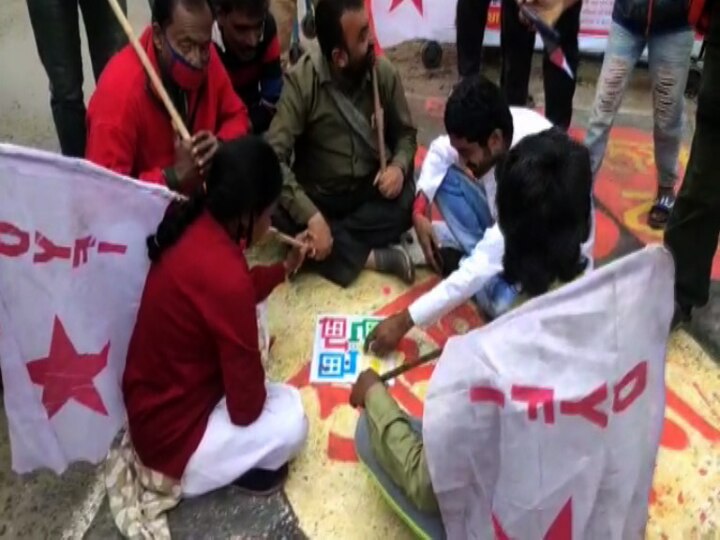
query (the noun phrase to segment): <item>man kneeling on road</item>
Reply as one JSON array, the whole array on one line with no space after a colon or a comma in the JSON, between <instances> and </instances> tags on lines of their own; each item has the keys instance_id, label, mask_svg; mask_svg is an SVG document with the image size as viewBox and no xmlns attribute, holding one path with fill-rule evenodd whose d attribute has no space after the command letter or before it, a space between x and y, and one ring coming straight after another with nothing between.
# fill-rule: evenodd
<instances>
[{"instance_id":1,"label":"man kneeling on road","mask_svg":"<svg viewBox=\"0 0 720 540\"><path fill-rule=\"evenodd\" d=\"M289 234L305 234L312 244L314 259L306 266L345 288L354 281L364 267L395 275L408 283L414 282L414 267L409 256L402 247L391 247L411 225L411 215L414 196L413 161L416 148L416 134L399 75L387 59L374 57L370 25L363 0L319 0L315 14L319 50L311 50L291 70L286 79L276 114L266 135L284 165L285 185L275 222L278 228ZM389 163L381 164L377 132L375 128L372 71L374 65L376 70L379 95L384 112L385 138Z\"/></svg>"},{"instance_id":2,"label":"man kneeling on road","mask_svg":"<svg viewBox=\"0 0 720 540\"><path fill-rule=\"evenodd\" d=\"M495 196L496 186L494 165L502 159L507 149L507 140L511 138L513 147L529 136L551 127L550 123L535 111L522 108L510 108L511 122L508 126L502 110L505 101L500 101L498 88L480 78L464 80L449 99L445 115L446 125L449 135L436 139L431 146L418 182L418 199L437 200L448 226L444 227L452 233L453 214L442 204L443 186L452 172L449 167L460 164L473 171L473 175L482 178L480 182L486 192L492 216L497 216ZM457 268L449 268L447 250L439 247L437 229L429 220L427 213L419 213L417 201L415 205L414 222L421 245L434 247L423 247L427 258L433 253L442 253L442 260L431 264L442 265L447 277L406 309L382 321L370 334L368 341L374 353L383 356L395 349L404 335L416 325L428 326L456 307L471 299L476 300L485 315L491 318L498 317L513 305L519 294L518 285L508 283L502 276L502 262L506 251L504 234L496 223L482 232L476 245L469 252L470 241L460 242L451 234L442 235L462 251L457 258L464 257ZM588 232L582 253L592 266L592 237ZM465 119L482 118L484 123L496 125L494 129L479 128L479 122L461 122ZM464 212L472 211L459 204L455 204ZM470 183L468 177L456 179ZM589 231L592 223L588 214Z\"/></svg>"},{"instance_id":3,"label":"man kneeling on road","mask_svg":"<svg viewBox=\"0 0 720 540\"><path fill-rule=\"evenodd\" d=\"M516 107L509 108L497 85L480 75L464 78L454 89L446 104L444 119L447 135L439 137L433 141L426 156L419 179L413 213L414 226L428 266L445 276L457 269L460 259L470 255L487 230L494 224L496 217L494 200L496 190L494 164L506 154L510 147L526 136L550 128L551 124L541 115L529 109ZM444 221L432 223L430 216L431 202L436 202Z\"/></svg>"}]
</instances>

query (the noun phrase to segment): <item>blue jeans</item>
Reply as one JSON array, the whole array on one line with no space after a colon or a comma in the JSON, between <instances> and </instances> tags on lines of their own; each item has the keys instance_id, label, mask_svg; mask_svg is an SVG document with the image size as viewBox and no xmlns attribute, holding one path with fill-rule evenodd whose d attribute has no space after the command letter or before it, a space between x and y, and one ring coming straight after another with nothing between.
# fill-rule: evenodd
<instances>
[{"instance_id":1,"label":"blue jeans","mask_svg":"<svg viewBox=\"0 0 720 540\"><path fill-rule=\"evenodd\" d=\"M649 37L632 33L613 21L611 27L588 130L585 142L590 152L593 175L595 176L600 168L605 154L610 131L634 67L647 44L649 53L649 67L652 83L654 123L654 153L660 187L672 188L677 180L678 158L682 135L684 102L684 94L690 63L690 57L693 44L693 33L690 29Z\"/></svg>"},{"instance_id":2,"label":"blue jeans","mask_svg":"<svg viewBox=\"0 0 720 540\"><path fill-rule=\"evenodd\" d=\"M435 199L439 209L448 227L465 255L469 255L484 235L487 228L491 227L494 223L485 190L482 184L470 178L459 168L452 165L448 170L436 194Z\"/></svg>"}]
</instances>

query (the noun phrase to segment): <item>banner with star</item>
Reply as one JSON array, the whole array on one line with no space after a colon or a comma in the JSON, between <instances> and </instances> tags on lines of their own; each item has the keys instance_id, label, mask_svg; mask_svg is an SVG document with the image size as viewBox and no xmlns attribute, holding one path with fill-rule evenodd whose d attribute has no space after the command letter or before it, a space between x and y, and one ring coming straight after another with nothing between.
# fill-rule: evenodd
<instances>
[{"instance_id":1,"label":"banner with star","mask_svg":"<svg viewBox=\"0 0 720 540\"><path fill-rule=\"evenodd\" d=\"M415 40L433 40L442 43L455 43L455 30L456 0L366 0L378 42L382 48L392 47L406 41ZM600 53L605 50L612 17L613 0L583 0L579 38L580 50L584 52ZM484 42L485 46L500 46L500 0L491 0ZM536 42L536 49L540 50L544 45L538 35ZM701 40L697 39L695 51L699 50Z\"/></svg>"},{"instance_id":2,"label":"banner with star","mask_svg":"<svg viewBox=\"0 0 720 540\"><path fill-rule=\"evenodd\" d=\"M60 473L73 461L99 462L105 456L112 441L125 419L121 387L127 349L149 265L145 237L154 232L172 196L167 190L127 179L83 161L0 143L0 258L0 359L11 444L13 469L20 474L44 467Z\"/></svg>"}]
</instances>

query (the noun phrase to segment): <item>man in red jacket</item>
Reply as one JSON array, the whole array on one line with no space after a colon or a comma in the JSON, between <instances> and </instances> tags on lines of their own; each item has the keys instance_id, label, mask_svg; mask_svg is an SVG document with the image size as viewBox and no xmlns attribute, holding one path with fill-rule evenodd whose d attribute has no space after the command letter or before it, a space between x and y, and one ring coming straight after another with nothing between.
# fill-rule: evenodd
<instances>
[{"instance_id":1,"label":"man in red jacket","mask_svg":"<svg viewBox=\"0 0 720 540\"><path fill-rule=\"evenodd\" d=\"M212 44L213 15L206 0L156 0L153 5L152 26L144 31L139 41L162 78L165 87L193 137L191 141L180 141L173 129L170 117L147 75L135 51L129 46L117 54L107 66L90 101L87 118L88 137L85 158L119 173L188 193L200 184L221 141L245 135L250 130L247 109L235 93L227 74Z\"/></svg>"}]
</instances>

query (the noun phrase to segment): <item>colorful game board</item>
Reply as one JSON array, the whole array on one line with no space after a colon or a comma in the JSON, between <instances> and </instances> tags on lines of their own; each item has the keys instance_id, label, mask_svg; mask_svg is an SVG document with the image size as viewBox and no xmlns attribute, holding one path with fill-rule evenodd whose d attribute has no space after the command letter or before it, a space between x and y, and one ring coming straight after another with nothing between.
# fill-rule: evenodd
<instances>
[{"instance_id":1,"label":"colorful game board","mask_svg":"<svg viewBox=\"0 0 720 540\"><path fill-rule=\"evenodd\" d=\"M381 374L398 366L398 357L393 355L383 360L363 352L364 341L372 330L382 319L369 316L341 315L322 314L318 317L316 327L310 378L311 383L327 383L352 384L363 370L370 368Z\"/></svg>"}]
</instances>

